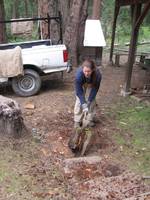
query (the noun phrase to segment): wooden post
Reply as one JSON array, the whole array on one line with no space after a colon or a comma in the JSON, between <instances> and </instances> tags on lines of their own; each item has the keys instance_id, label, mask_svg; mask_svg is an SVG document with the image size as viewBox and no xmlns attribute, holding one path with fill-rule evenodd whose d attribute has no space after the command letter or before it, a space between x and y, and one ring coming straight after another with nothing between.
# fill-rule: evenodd
<instances>
[{"instance_id":1,"label":"wooden post","mask_svg":"<svg viewBox=\"0 0 150 200\"><path fill-rule=\"evenodd\" d=\"M114 18L112 30L112 39L111 43L110 56L109 60L112 65L113 61L112 59L113 57L113 52L114 46L115 36L116 26L117 18L119 13L120 7L121 6L117 5L117 0L115 3Z\"/></svg>"},{"instance_id":2,"label":"wooden post","mask_svg":"<svg viewBox=\"0 0 150 200\"><path fill-rule=\"evenodd\" d=\"M133 66L135 58L136 49L138 37L139 29L139 27L135 28L135 24L139 17L141 13L141 9L142 5L140 4L136 4L138 5L134 5L133 12L133 21L135 21L131 24L133 25L132 28L132 32L130 44L128 60L128 66L126 72L124 88L124 94L122 95L126 96L129 93L132 73Z\"/></svg>"},{"instance_id":3,"label":"wooden post","mask_svg":"<svg viewBox=\"0 0 150 200\"><path fill-rule=\"evenodd\" d=\"M102 63L102 59L103 47L94 47L95 49L95 62L97 66L101 65Z\"/></svg>"},{"instance_id":4,"label":"wooden post","mask_svg":"<svg viewBox=\"0 0 150 200\"><path fill-rule=\"evenodd\" d=\"M120 67L120 56L121 55L117 54L115 56L115 65L116 67Z\"/></svg>"},{"instance_id":5,"label":"wooden post","mask_svg":"<svg viewBox=\"0 0 150 200\"><path fill-rule=\"evenodd\" d=\"M149 2L147 3L146 3L142 12L141 14L141 12L142 4L138 4L134 5L133 12L133 19L132 34L130 44L129 54L128 59L128 67L126 72L125 81L124 87L122 93L124 96L128 95L130 93L130 89L132 73L133 65L135 60L135 56L137 44L139 30L140 26L143 21L144 18L148 12L150 8L150 2Z\"/></svg>"},{"instance_id":6,"label":"wooden post","mask_svg":"<svg viewBox=\"0 0 150 200\"><path fill-rule=\"evenodd\" d=\"M131 23L132 27L131 28L133 27L134 20L133 15L134 17L134 5L132 5L130 6L131 14Z\"/></svg>"},{"instance_id":7,"label":"wooden post","mask_svg":"<svg viewBox=\"0 0 150 200\"><path fill-rule=\"evenodd\" d=\"M140 27L140 26L144 19L146 15L150 9L150 1L147 1L147 2L144 7L142 11L142 13L138 19L137 20L135 26L135 28Z\"/></svg>"},{"instance_id":8,"label":"wooden post","mask_svg":"<svg viewBox=\"0 0 150 200\"><path fill-rule=\"evenodd\" d=\"M146 55L145 57L145 55L141 55L140 58L139 65L143 67Z\"/></svg>"}]
</instances>

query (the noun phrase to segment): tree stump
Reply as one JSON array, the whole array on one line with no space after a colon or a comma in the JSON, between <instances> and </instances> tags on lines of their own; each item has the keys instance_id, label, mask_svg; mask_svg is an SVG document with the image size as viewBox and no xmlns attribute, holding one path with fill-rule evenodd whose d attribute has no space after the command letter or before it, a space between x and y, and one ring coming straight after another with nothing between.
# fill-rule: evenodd
<instances>
[{"instance_id":1,"label":"tree stump","mask_svg":"<svg viewBox=\"0 0 150 200\"><path fill-rule=\"evenodd\" d=\"M4 97L0 95L0 134L11 136L17 138L21 136L24 128L25 127L24 124L21 110L18 103L15 101L9 98Z\"/></svg>"}]
</instances>

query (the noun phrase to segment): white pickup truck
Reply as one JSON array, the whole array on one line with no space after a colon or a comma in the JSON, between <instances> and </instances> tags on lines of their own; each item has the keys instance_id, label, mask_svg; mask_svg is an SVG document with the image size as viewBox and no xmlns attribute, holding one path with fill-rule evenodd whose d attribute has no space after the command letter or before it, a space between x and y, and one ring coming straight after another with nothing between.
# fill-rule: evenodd
<instances>
[{"instance_id":1,"label":"white pickup truck","mask_svg":"<svg viewBox=\"0 0 150 200\"><path fill-rule=\"evenodd\" d=\"M70 72L71 70L71 65L69 61L68 60L68 53L65 45L53 45L50 40L38 40L40 41L25 42L23 43L5 44L0 45L0 50L11 49L19 45L22 49L22 56L24 72L24 75L20 75L16 77L13 77L9 78L11 81L14 92L20 96L30 96L35 94L40 90L41 84L41 76L52 73L65 71Z\"/></svg>"}]
</instances>

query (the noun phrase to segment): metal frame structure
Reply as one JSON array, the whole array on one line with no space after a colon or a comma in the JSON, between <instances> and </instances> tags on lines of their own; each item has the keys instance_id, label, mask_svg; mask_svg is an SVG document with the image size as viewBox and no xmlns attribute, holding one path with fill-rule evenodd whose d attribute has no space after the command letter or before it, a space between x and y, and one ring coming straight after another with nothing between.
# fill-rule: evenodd
<instances>
[{"instance_id":1,"label":"metal frame structure","mask_svg":"<svg viewBox=\"0 0 150 200\"><path fill-rule=\"evenodd\" d=\"M59 43L63 43L63 39L62 28L62 16L60 12L59 11L59 15L56 17L50 17L48 13L47 16L48 17L41 17L31 18L17 19L7 20L1 21L0 19L0 23L9 23L18 22L33 21L44 21L48 24L47 29L48 27L48 39L50 39L50 26L51 20L54 20L60 25L59 28L60 26L59 30L60 34L59 39L57 42L57 44Z\"/></svg>"},{"instance_id":2,"label":"metal frame structure","mask_svg":"<svg viewBox=\"0 0 150 200\"><path fill-rule=\"evenodd\" d=\"M131 12L132 24L132 28L130 44L128 58L128 66L126 72L124 88L123 88L125 95L129 93L130 91L131 80L132 74L133 65L135 60L135 57L137 46L138 37L140 25L141 25L145 17L150 9L150 0L116 0L115 3L114 17L112 33L112 37L110 55L110 59L109 57L110 62L112 62L114 46L115 36L116 26L117 18L119 14L120 8L123 6L130 6Z\"/></svg>"}]
</instances>

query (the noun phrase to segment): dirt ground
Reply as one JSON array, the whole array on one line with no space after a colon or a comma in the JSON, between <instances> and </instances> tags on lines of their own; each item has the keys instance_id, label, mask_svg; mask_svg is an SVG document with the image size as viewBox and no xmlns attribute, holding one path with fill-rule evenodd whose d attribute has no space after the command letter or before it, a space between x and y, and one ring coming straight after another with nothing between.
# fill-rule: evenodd
<instances>
[{"instance_id":1,"label":"dirt ground","mask_svg":"<svg viewBox=\"0 0 150 200\"><path fill-rule=\"evenodd\" d=\"M11 140L1 137L0 142L0 191L0 200L20 200L43 199L48 200L53 199L64 200L62 199L73 200L85 200L94 199L98 200L112 199L117 200L142 199L149 200L150 196L142 194L150 191L148 187L143 182L141 177L128 170L126 165L117 160L113 155L118 149L112 138L112 133L116 128L113 119L108 118L105 111L121 99L119 94L120 88L123 83L125 71L125 67L115 68L106 65L104 62L101 70L103 77L100 90L97 96L97 117L100 121L93 130L94 133L89 150L86 154L86 158L75 158L73 153L68 149L68 141L73 129L73 109L75 100L73 80L74 82L74 71L70 74L65 74L63 81L59 80L47 80L43 81L43 85L39 94L35 96L26 98L18 97L13 93L10 87L2 89L2 95L15 99L20 105L23 113L24 121L28 130L25 136L18 140ZM27 109L26 105L30 103L36 107L32 109Z\"/></svg>"}]
</instances>

